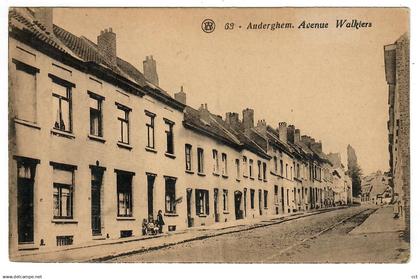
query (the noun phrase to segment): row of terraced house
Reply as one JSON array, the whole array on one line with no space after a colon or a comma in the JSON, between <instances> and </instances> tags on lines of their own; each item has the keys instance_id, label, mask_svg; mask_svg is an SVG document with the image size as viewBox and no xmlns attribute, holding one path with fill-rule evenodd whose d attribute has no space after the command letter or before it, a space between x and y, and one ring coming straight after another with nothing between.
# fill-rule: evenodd
<instances>
[{"instance_id":1,"label":"row of terraced house","mask_svg":"<svg viewBox=\"0 0 420 279\"><path fill-rule=\"evenodd\" d=\"M9 13L9 159L10 250L12 255L28 249L46 249L89 242L142 235L142 220L156 217L158 211L162 210L165 222L164 231L168 232L223 222L289 214L351 202L351 183L345 173L338 154L323 154L321 143L309 136L300 135L300 130L283 122L271 127L264 120L254 121L254 111L248 108L243 110L241 120L238 113L229 113L223 118L210 112L206 103L195 109L187 105L187 96L183 89L173 97L160 88L155 61L151 55L143 61L143 74L131 64L117 56L116 34L111 29L101 30L96 43L84 37L76 36L54 24L52 10L45 8L14 8Z\"/></svg>"}]
</instances>

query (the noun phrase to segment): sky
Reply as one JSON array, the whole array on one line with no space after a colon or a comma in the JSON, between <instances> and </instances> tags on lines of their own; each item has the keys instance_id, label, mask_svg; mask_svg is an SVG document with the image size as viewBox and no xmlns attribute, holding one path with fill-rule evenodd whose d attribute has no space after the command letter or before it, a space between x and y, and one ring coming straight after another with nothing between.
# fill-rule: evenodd
<instances>
[{"instance_id":1,"label":"sky","mask_svg":"<svg viewBox=\"0 0 420 279\"><path fill-rule=\"evenodd\" d=\"M342 161L346 164L346 148L348 144L353 145L364 175L378 170L387 171L389 158L387 137L388 103L388 88L385 80L383 47L396 41L403 33L408 32L408 11L404 9L367 8L353 9L346 8L334 9L330 8L312 9L275 8L212 9L172 8L115 9L97 8L69 9L61 8L54 10L54 23L77 35L86 37L95 42L101 30L111 27L117 35L117 55L142 70L142 62L147 55L152 55L156 61L160 87L172 94L179 92L181 84L187 94L187 104L196 108L206 102L211 112L224 116L225 112L232 111L241 113L244 108L253 108L255 112L255 124L260 119L265 119L268 124L274 127L283 121L296 126L301 132L322 141L324 153L341 152ZM274 23L291 22L295 28L291 29L265 30L246 30L249 23ZM335 29L336 19L359 20L372 23L372 27L356 29ZM314 23L328 22L329 29L297 29L302 21ZM201 23L209 17L217 24L213 33L206 33L201 30ZM234 23L234 30L224 30L225 23Z\"/></svg>"}]
</instances>

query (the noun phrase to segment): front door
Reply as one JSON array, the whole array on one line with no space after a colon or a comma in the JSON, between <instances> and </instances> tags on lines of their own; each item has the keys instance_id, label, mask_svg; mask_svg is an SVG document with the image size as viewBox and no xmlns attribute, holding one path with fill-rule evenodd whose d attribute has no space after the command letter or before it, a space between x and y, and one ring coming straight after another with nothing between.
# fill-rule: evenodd
<instances>
[{"instance_id":1,"label":"front door","mask_svg":"<svg viewBox=\"0 0 420 279\"><path fill-rule=\"evenodd\" d=\"M188 189L186 190L187 204L187 215L188 227L192 227L193 226L193 222L191 210L192 206L192 189Z\"/></svg>"},{"instance_id":2,"label":"front door","mask_svg":"<svg viewBox=\"0 0 420 279\"><path fill-rule=\"evenodd\" d=\"M284 198L284 189L285 188L281 187L281 207L282 213L285 213L285 209Z\"/></svg>"},{"instance_id":3,"label":"front door","mask_svg":"<svg viewBox=\"0 0 420 279\"><path fill-rule=\"evenodd\" d=\"M24 243L34 243L34 209L33 205L34 195L34 186L35 166L21 162L19 162L18 165L17 195L18 225L18 242L23 244Z\"/></svg>"},{"instance_id":4,"label":"front door","mask_svg":"<svg viewBox=\"0 0 420 279\"><path fill-rule=\"evenodd\" d=\"M91 221L92 235L101 235L101 191L102 185L103 173L101 170L97 169L92 169L92 174L91 172L92 177L91 184Z\"/></svg>"},{"instance_id":5,"label":"front door","mask_svg":"<svg viewBox=\"0 0 420 279\"><path fill-rule=\"evenodd\" d=\"M244 188L244 217L246 217L247 213L247 190L248 189Z\"/></svg>"},{"instance_id":6,"label":"front door","mask_svg":"<svg viewBox=\"0 0 420 279\"><path fill-rule=\"evenodd\" d=\"M242 219L243 217L243 213L241 209L242 193L239 191L235 191L234 197L235 201L235 218L238 219Z\"/></svg>"},{"instance_id":7,"label":"front door","mask_svg":"<svg viewBox=\"0 0 420 279\"><path fill-rule=\"evenodd\" d=\"M214 208L215 222L219 222L219 211L218 208L219 210L218 202L219 204L218 197L218 189L214 189Z\"/></svg>"},{"instance_id":8,"label":"front door","mask_svg":"<svg viewBox=\"0 0 420 279\"><path fill-rule=\"evenodd\" d=\"M154 188L155 176L153 175L147 175L147 192L148 210L148 215L149 221L152 219L154 219Z\"/></svg>"}]
</instances>

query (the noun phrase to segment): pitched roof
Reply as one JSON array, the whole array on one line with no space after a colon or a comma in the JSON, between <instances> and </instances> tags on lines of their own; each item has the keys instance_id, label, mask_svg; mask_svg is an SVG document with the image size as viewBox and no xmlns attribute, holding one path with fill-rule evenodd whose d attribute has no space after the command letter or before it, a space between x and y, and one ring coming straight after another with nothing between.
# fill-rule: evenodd
<instances>
[{"instance_id":1,"label":"pitched roof","mask_svg":"<svg viewBox=\"0 0 420 279\"><path fill-rule=\"evenodd\" d=\"M212 137L217 140L220 140L228 144L233 147L241 150L246 149L268 159L269 156L259 145L246 135L240 129L236 129L228 124L220 117L206 110L201 112L187 105L184 112L184 121L183 123L185 127L194 129L199 132L203 133Z\"/></svg>"},{"instance_id":2,"label":"pitched roof","mask_svg":"<svg viewBox=\"0 0 420 279\"><path fill-rule=\"evenodd\" d=\"M79 37L64 29L57 25L53 25L53 34L46 32L45 27L35 20L32 12L26 8L12 8L9 13L9 24L10 28L16 28L60 51L86 62L93 62L97 64L110 69L115 73L137 84L142 87L149 87L154 89L166 97L172 98L166 91L147 81L143 74L135 66L119 57L117 57L117 63L113 64L108 58L99 51L97 44L82 36Z\"/></svg>"}]
</instances>

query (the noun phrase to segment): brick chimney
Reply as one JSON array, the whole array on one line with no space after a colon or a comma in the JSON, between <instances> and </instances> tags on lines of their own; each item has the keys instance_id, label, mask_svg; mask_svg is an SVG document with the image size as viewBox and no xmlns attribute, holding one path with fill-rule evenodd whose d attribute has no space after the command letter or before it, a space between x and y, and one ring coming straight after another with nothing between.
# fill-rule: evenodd
<instances>
[{"instance_id":1,"label":"brick chimney","mask_svg":"<svg viewBox=\"0 0 420 279\"><path fill-rule=\"evenodd\" d=\"M186 94L183 90L183 86L181 86L181 88L180 92L174 94L174 99L183 104L186 104Z\"/></svg>"},{"instance_id":2,"label":"brick chimney","mask_svg":"<svg viewBox=\"0 0 420 279\"><path fill-rule=\"evenodd\" d=\"M210 112L208 110L207 104L201 104L199 109L198 110L200 118L207 122L210 122Z\"/></svg>"},{"instance_id":3,"label":"brick chimney","mask_svg":"<svg viewBox=\"0 0 420 279\"><path fill-rule=\"evenodd\" d=\"M301 140L306 146L310 147L311 145L312 142L313 144L314 140L314 139L307 135L303 135L301 136Z\"/></svg>"},{"instance_id":4,"label":"brick chimney","mask_svg":"<svg viewBox=\"0 0 420 279\"><path fill-rule=\"evenodd\" d=\"M292 143L294 143L294 142L295 126L293 125L289 125L287 128L287 140Z\"/></svg>"},{"instance_id":5,"label":"brick chimney","mask_svg":"<svg viewBox=\"0 0 420 279\"><path fill-rule=\"evenodd\" d=\"M311 148L315 151L321 153L322 151L322 142L320 141L318 142L311 142Z\"/></svg>"},{"instance_id":6,"label":"brick chimney","mask_svg":"<svg viewBox=\"0 0 420 279\"><path fill-rule=\"evenodd\" d=\"M143 70L145 78L154 85L159 86L159 81L157 72L156 61L154 60L152 55L150 56L146 56L145 60L143 62Z\"/></svg>"},{"instance_id":7,"label":"brick chimney","mask_svg":"<svg viewBox=\"0 0 420 279\"><path fill-rule=\"evenodd\" d=\"M242 111L243 115L243 128L246 130L250 129L254 127L254 110L249 108L247 108Z\"/></svg>"},{"instance_id":8,"label":"brick chimney","mask_svg":"<svg viewBox=\"0 0 420 279\"><path fill-rule=\"evenodd\" d=\"M284 142L285 144L287 141L287 123L285 122L280 122L279 125L279 137L280 141Z\"/></svg>"},{"instance_id":9,"label":"brick chimney","mask_svg":"<svg viewBox=\"0 0 420 279\"><path fill-rule=\"evenodd\" d=\"M116 34L112 31L112 27L108 29L102 30L100 34L97 38L97 43L99 51L108 59L108 61L112 63L112 65L116 65L117 63L116 46Z\"/></svg>"},{"instance_id":10,"label":"brick chimney","mask_svg":"<svg viewBox=\"0 0 420 279\"><path fill-rule=\"evenodd\" d=\"M267 133L267 129L266 122L263 118L263 120L258 120L257 123L256 129L262 136L266 137Z\"/></svg>"},{"instance_id":11,"label":"brick chimney","mask_svg":"<svg viewBox=\"0 0 420 279\"><path fill-rule=\"evenodd\" d=\"M227 112L226 115L225 120L226 124L234 128L238 128L242 125L241 124L239 120L239 114L235 112Z\"/></svg>"},{"instance_id":12,"label":"brick chimney","mask_svg":"<svg viewBox=\"0 0 420 279\"><path fill-rule=\"evenodd\" d=\"M40 8L33 8L35 20L45 32L49 34L53 34L53 12L52 8L44 8L38 7Z\"/></svg>"},{"instance_id":13,"label":"brick chimney","mask_svg":"<svg viewBox=\"0 0 420 279\"><path fill-rule=\"evenodd\" d=\"M300 142L301 141L300 130L301 129L295 129L294 138L294 143L296 144Z\"/></svg>"}]
</instances>

